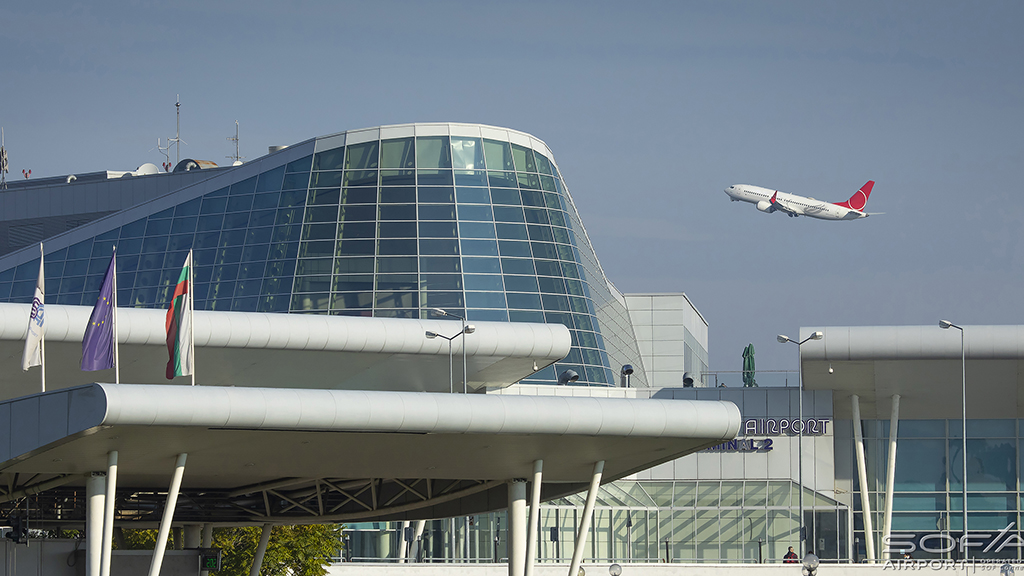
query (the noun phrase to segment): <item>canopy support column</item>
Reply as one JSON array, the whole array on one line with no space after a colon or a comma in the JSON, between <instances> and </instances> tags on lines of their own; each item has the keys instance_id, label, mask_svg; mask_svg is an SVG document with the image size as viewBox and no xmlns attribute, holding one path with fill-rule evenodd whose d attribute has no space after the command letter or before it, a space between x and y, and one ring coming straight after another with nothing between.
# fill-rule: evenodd
<instances>
[{"instance_id":1,"label":"canopy support column","mask_svg":"<svg viewBox=\"0 0 1024 576\"><path fill-rule=\"evenodd\" d=\"M525 570L527 541L526 510L526 479L513 479L508 484L508 530L509 534L508 571L510 576L524 576Z\"/></svg>"},{"instance_id":2,"label":"canopy support column","mask_svg":"<svg viewBox=\"0 0 1024 576\"><path fill-rule=\"evenodd\" d=\"M102 552L100 568L100 576L110 576L110 566L112 551L113 529L118 459L117 450L108 452L108 465L106 481L104 513L102 535Z\"/></svg>"},{"instance_id":3,"label":"canopy support column","mask_svg":"<svg viewBox=\"0 0 1024 576\"><path fill-rule=\"evenodd\" d=\"M587 498L578 533L577 532L574 552L568 575L570 576L576 576L579 570L587 538L589 533L592 514L601 480L605 461L602 460L595 463L591 483L588 492Z\"/></svg>"},{"instance_id":4,"label":"canopy support column","mask_svg":"<svg viewBox=\"0 0 1024 576\"><path fill-rule=\"evenodd\" d=\"M253 563L250 570L250 576L259 576L259 575L270 538L272 529L272 525L268 523L262 526L261 535L260 539L254 554Z\"/></svg>"},{"instance_id":5,"label":"canopy support column","mask_svg":"<svg viewBox=\"0 0 1024 576\"><path fill-rule=\"evenodd\" d=\"M187 454L181 452L177 457L173 474L169 488L166 502L157 537L150 569L149 576L159 576L160 571L170 529L183 475Z\"/></svg>"},{"instance_id":6,"label":"canopy support column","mask_svg":"<svg viewBox=\"0 0 1024 576\"><path fill-rule=\"evenodd\" d=\"M537 554L536 550L538 537L539 513L540 498L542 485L542 480L543 460L538 459L534 463L530 509L529 518L529 527L527 539L525 572L525 576L532 576L533 574L535 561Z\"/></svg>"},{"instance_id":7,"label":"canopy support column","mask_svg":"<svg viewBox=\"0 0 1024 576\"><path fill-rule=\"evenodd\" d=\"M887 547L887 542L891 532L894 484L896 461L900 395L895 393L892 397L892 405L889 436L889 449L886 474L886 490L883 526L883 546ZM886 553L883 548L884 559L892 558L892 552Z\"/></svg>"},{"instance_id":8,"label":"canopy support column","mask_svg":"<svg viewBox=\"0 0 1024 576\"><path fill-rule=\"evenodd\" d=\"M202 525L201 547L206 548L212 548L213 524L208 523ZM208 576L210 571L201 569L200 576Z\"/></svg>"},{"instance_id":9,"label":"canopy support column","mask_svg":"<svg viewBox=\"0 0 1024 576\"><path fill-rule=\"evenodd\" d=\"M400 531L398 563L405 563L408 555L408 551L411 547L411 543L406 541L406 534L410 526L410 521L407 520L402 522Z\"/></svg>"},{"instance_id":10,"label":"canopy support column","mask_svg":"<svg viewBox=\"0 0 1024 576\"><path fill-rule=\"evenodd\" d=\"M874 538L870 500L868 486L865 456L860 409L860 400L858 395L852 395L852 412L855 441L855 447L861 496L862 514L865 533L865 542L868 561L872 563L876 560L874 544Z\"/></svg>"},{"instance_id":11,"label":"canopy support column","mask_svg":"<svg viewBox=\"0 0 1024 576\"><path fill-rule=\"evenodd\" d=\"M101 572L103 541L103 520L105 505L106 476L100 472L94 472L86 481L86 576L100 576Z\"/></svg>"},{"instance_id":12,"label":"canopy support column","mask_svg":"<svg viewBox=\"0 0 1024 576\"><path fill-rule=\"evenodd\" d=\"M426 520L418 520L416 524L414 539L415 551L413 554L413 560L416 562L422 562L423 557L422 542L422 537L425 527Z\"/></svg>"}]
</instances>

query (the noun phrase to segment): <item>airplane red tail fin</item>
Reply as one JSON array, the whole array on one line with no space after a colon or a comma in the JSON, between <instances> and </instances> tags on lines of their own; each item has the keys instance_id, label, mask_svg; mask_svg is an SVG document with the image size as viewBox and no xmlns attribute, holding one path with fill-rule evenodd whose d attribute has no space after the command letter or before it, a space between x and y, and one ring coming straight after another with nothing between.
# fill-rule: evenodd
<instances>
[{"instance_id":1,"label":"airplane red tail fin","mask_svg":"<svg viewBox=\"0 0 1024 576\"><path fill-rule=\"evenodd\" d=\"M840 203L836 203L837 205L859 211L863 211L870 196L875 181L868 181L865 185L858 190L848 201Z\"/></svg>"}]
</instances>

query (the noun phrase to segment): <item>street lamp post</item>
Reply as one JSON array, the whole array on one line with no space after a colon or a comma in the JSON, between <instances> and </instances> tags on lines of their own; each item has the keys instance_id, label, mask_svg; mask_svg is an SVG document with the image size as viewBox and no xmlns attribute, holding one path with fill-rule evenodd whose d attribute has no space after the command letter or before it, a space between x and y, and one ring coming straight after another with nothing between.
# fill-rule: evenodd
<instances>
[{"instance_id":1,"label":"street lamp post","mask_svg":"<svg viewBox=\"0 0 1024 576\"><path fill-rule=\"evenodd\" d=\"M962 443L963 477L962 481L963 487L963 531L965 537L968 533L968 522L967 518L968 514L967 497L967 442L966 419L966 382L965 359L964 332L963 328L946 320L939 320L939 327L945 329L954 328L960 331L961 341L962 388ZM964 547L963 554L965 561L967 558L968 548Z\"/></svg>"},{"instance_id":2,"label":"street lamp post","mask_svg":"<svg viewBox=\"0 0 1024 576\"><path fill-rule=\"evenodd\" d=\"M800 423L800 427L798 431L798 469L799 521L798 525L799 529L799 541L802 555L804 552L805 530L803 513L804 509L803 464L802 466L803 454L803 444L802 440L804 427L803 410L802 363L798 358L798 415ZM821 340L824 336L822 331L816 331L808 337L801 341L794 340L784 335L778 335L776 340L780 343L792 342L800 347L804 344L811 340Z\"/></svg>"},{"instance_id":3,"label":"street lamp post","mask_svg":"<svg viewBox=\"0 0 1024 576\"><path fill-rule=\"evenodd\" d=\"M440 337L448 341L449 353L450 385L450 393L454 392L453 359L453 350L452 346L454 339L465 334L469 334L475 332L475 327L472 325L467 325L458 333L450 337L433 331L426 331L425 336L429 339ZM465 343L463 346L465 350Z\"/></svg>"},{"instance_id":4,"label":"street lamp post","mask_svg":"<svg viewBox=\"0 0 1024 576\"><path fill-rule=\"evenodd\" d=\"M459 334L470 334L475 331L475 327L471 325L466 325L466 318L449 312L440 308L432 308L431 312L441 316L447 316L459 319L462 323L462 332ZM464 393L468 393L467 355L465 340L463 343L463 373Z\"/></svg>"}]
</instances>

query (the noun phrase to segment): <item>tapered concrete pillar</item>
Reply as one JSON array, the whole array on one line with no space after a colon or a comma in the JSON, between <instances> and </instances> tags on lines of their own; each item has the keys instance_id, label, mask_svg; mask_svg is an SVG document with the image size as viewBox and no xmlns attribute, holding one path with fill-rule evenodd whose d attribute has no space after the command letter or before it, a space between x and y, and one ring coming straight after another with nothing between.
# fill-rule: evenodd
<instances>
[{"instance_id":1,"label":"tapered concrete pillar","mask_svg":"<svg viewBox=\"0 0 1024 576\"><path fill-rule=\"evenodd\" d=\"M201 545L202 532L201 531L201 525L196 524L184 525L184 549L190 549L199 548Z\"/></svg>"},{"instance_id":2,"label":"tapered concrete pillar","mask_svg":"<svg viewBox=\"0 0 1024 576\"><path fill-rule=\"evenodd\" d=\"M589 533L592 515L603 472L605 461L599 461L595 464L580 527L576 537L574 552L568 575L571 576L577 576L582 559L586 543Z\"/></svg>"},{"instance_id":3,"label":"tapered concrete pillar","mask_svg":"<svg viewBox=\"0 0 1024 576\"><path fill-rule=\"evenodd\" d=\"M272 525L268 523L262 526L261 535L260 539L254 554L253 563L250 570L250 576L259 576L263 561L270 539L272 529Z\"/></svg>"},{"instance_id":4,"label":"tapered concrete pillar","mask_svg":"<svg viewBox=\"0 0 1024 576\"><path fill-rule=\"evenodd\" d=\"M103 547L103 520L105 504L106 476L102 473L94 472L86 481L86 576L101 576L102 553Z\"/></svg>"},{"instance_id":5,"label":"tapered concrete pillar","mask_svg":"<svg viewBox=\"0 0 1024 576\"><path fill-rule=\"evenodd\" d=\"M164 511L159 528L150 569L149 576L159 576L167 541L171 526L187 457L187 453L182 453L177 456L174 470L169 488Z\"/></svg>"},{"instance_id":6,"label":"tapered concrete pillar","mask_svg":"<svg viewBox=\"0 0 1024 576\"><path fill-rule=\"evenodd\" d=\"M110 451L108 455L108 466L106 480L103 526L102 533L101 576L110 576L110 565L112 552L113 526L115 507L118 455L118 451Z\"/></svg>"},{"instance_id":7,"label":"tapered concrete pillar","mask_svg":"<svg viewBox=\"0 0 1024 576\"><path fill-rule=\"evenodd\" d=\"M883 547L887 541L891 531L895 473L899 415L900 395L896 394L892 396L892 405L890 423L889 445L886 475L886 492L885 507L883 519ZM893 557L892 552L885 554L885 559Z\"/></svg>"},{"instance_id":8,"label":"tapered concrete pillar","mask_svg":"<svg viewBox=\"0 0 1024 576\"><path fill-rule=\"evenodd\" d=\"M861 496L862 514L865 537L866 550L869 562L873 562L877 559L875 555L874 536L869 492L868 487L865 455L860 408L860 400L858 395L851 395L852 411L855 442L855 448Z\"/></svg>"},{"instance_id":9,"label":"tapered concrete pillar","mask_svg":"<svg viewBox=\"0 0 1024 576\"><path fill-rule=\"evenodd\" d=\"M526 555L525 576L532 576L536 557L536 551L538 536L539 510L540 499L542 484L542 479L543 461L538 459L534 463L534 472L532 484L531 500L529 518L529 529L527 537L527 548Z\"/></svg>"},{"instance_id":10,"label":"tapered concrete pillar","mask_svg":"<svg viewBox=\"0 0 1024 576\"><path fill-rule=\"evenodd\" d=\"M527 535L526 498L526 479L514 479L508 483L508 493L509 505L508 509L509 553L508 571L510 576L524 576L525 572Z\"/></svg>"}]
</instances>

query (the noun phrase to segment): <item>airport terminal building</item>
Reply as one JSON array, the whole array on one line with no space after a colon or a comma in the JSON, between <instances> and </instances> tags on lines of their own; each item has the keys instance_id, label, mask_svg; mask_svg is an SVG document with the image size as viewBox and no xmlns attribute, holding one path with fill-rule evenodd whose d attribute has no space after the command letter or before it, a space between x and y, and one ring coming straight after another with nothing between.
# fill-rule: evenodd
<instances>
[{"instance_id":1,"label":"airport terminal building","mask_svg":"<svg viewBox=\"0 0 1024 576\"><path fill-rule=\"evenodd\" d=\"M597 479L585 558L598 562L778 562L790 545L837 563L881 558L886 531L916 542L915 557L954 557L959 551L923 551L963 530L963 466L966 462L968 528L1018 535L1024 498L1020 484L1024 410L1019 400L1024 327L965 327L963 374L958 334L935 327L821 327L824 338L801 346L802 393L796 372L781 386L742 388L707 368L707 322L683 293L621 294L605 276L553 154L543 141L518 131L474 124L434 123L377 127L314 138L238 166L220 167L185 159L172 171L99 172L13 182L0 195L0 351L5 363L0 401L0 502L9 518L32 494L31 523L50 527L96 520L84 497L97 494L85 475L107 469L107 454L119 451L123 461L114 526L155 528L175 456L189 451L175 523L186 528L215 525L344 522L347 561L503 562L524 557L523 502L537 462L544 462L543 499L532 544L539 562L574 562L574 539L584 525L588 485ZM164 379L163 313L188 251L193 250L197 387ZM111 373L78 370L82 332L116 245L121 367L119 385ZM40 262L39 241L43 243L47 312L47 389L41 393L38 372L17 369ZM1020 559L1019 547L995 546L970 555ZM963 455L961 387L967 382L967 459ZM465 334L462 318L477 329Z\"/></svg>"}]
</instances>

